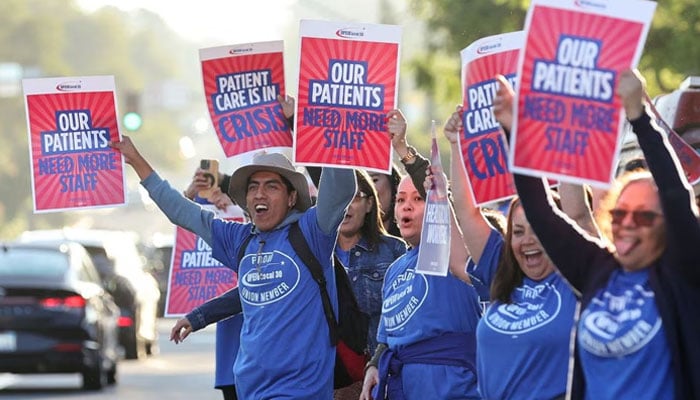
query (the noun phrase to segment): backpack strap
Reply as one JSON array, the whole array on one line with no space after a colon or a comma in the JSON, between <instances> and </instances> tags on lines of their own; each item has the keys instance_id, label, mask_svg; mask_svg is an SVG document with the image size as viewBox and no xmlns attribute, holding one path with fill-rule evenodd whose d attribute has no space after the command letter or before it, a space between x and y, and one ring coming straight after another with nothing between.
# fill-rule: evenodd
<instances>
[{"instance_id":1,"label":"backpack strap","mask_svg":"<svg viewBox=\"0 0 700 400\"><path fill-rule=\"evenodd\" d=\"M323 269L318 260L312 252L299 226L298 222L294 221L290 226L288 237L289 242L296 253L305 264L318 285L321 297L325 317L328 324L331 344L332 346L336 346L339 340L339 336L337 327L338 323L333 312L332 306L326 286L327 282L323 273Z\"/></svg>"},{"instance_id":2,"label":"backpack strap","mask_svg":"<svg viewBox=\"0 0 700 400\"><path fill-rule=\"evenodd\" d=\"M239 266L242 259L244 258L246 249L251 240L253 236L252 234L248 234L239 248L238 255L238 262Z\"/></svg>"}]
</instances>

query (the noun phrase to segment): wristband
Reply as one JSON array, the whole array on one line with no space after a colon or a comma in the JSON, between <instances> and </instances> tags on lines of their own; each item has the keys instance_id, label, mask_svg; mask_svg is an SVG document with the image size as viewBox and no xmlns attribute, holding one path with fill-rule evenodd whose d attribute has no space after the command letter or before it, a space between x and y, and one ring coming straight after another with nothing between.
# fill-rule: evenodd
<instances>
[{"instance_id":1,"label":"wristband","mask_svg":"<svg viewBox=\"0 0 700 400\"><path fill-rule=\"evenodd\" d=\"M416 153L417 153L416 149L412 146L408 146L407 149L407 154L400 159L401 163L405 163L416 157Z\"/></svg>"},{"instance_id":2,"label":"wristband","mask_svg":"<svg viewBox=\"0 0 700 400\"><path fill-rule=\"evenodd\" d=\"M363 373L366 374L367 369L370 367L378 367L379 360L381 356L388 348L387 344L383 343L379 343L376 349L374 354L366 364Z\"/></svg>"}]
</instances>

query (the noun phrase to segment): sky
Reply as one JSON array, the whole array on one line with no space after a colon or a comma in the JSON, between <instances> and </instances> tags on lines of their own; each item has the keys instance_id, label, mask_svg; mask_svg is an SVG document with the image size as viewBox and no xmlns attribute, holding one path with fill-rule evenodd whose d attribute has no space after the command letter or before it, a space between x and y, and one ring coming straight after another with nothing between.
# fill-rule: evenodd
<instances>
[{"instance_id":1,"label":"sky","mask_svg":"<svg viewBox=\"0 0 700 400\"><path fill-rule=\"evenodd\" d=\"M212 46L259 41L279 40L289 21L289 15L295 0L200 0L183 2L170 0L76 0L77 5L87 11L93 11L103 6L110 5L125 11L141 8L149 10L160 15L163 20L174 30L190 41L208 44Z\"/></svg>"}]
</instances>

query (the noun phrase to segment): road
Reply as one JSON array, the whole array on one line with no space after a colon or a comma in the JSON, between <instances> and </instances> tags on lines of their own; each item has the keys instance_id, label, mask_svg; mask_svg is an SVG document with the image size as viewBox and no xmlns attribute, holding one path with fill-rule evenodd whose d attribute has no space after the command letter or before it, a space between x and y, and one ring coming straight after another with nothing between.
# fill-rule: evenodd
<instances>
[{"instance_id":1,"label":"road","mask_svg":"<svg viewBox=\"0 0 700 400\"><path fill-rule=\"evenodd\" d=\"M213 326L190 335L185 342L176 346L167 340L170 328L174 323L175 319L160 319L159 324L159 338L160 354L150 358L136 361L121 359L118 368L118 383L98 392L87 392L80 390L81 378L76 374L48 375L24 375L0 374L0 400L19 399L46 399L115 400L119 399L140 400L164 399L171 400L187 399L218 400L223 398L220 391L213 389L214 369L214 352L215 330Z\"/></svg>"}]
</instances>

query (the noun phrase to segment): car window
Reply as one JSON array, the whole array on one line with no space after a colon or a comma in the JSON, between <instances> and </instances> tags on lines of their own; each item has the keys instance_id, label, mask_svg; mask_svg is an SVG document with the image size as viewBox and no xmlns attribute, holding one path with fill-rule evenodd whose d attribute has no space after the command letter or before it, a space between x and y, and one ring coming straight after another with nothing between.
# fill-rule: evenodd
<instances>
[{"instance_id":1,"label":"car window","mask_svg":"<svg viewBox=\"0 0 700 400\"><path fill-rule=\"evenodd\" d=\"M34 276L51 277L60 277L64 275L69 266L69 261L67 255L63 253L49 249L19 248L10 248L0 252L0 278L17 277L30 277Z\"/></svg>"},{"instance_id":2,"label":"car window","mask_svg":"<svg viewBox=\"0 0 700 400\"><path fill-rule=\"evenodd\" d=\"M114 275L114 262L107 255L105 249L101 247L91 246L84 246L88 252L96 270L101 280L105 280L108 279Z\"/></svg>"},{"instance_id":3,"label":"car window","mask_svg":"<svg viewBox=\"0 0 700 400\"><path fill-rule=\"evenodd\" d=\"M100 285L102 285L101 281L100 276L96 270L90 257L85 254L81 259L81 270L80 274L82 280Z\"/></svg>"}]
</instances>

